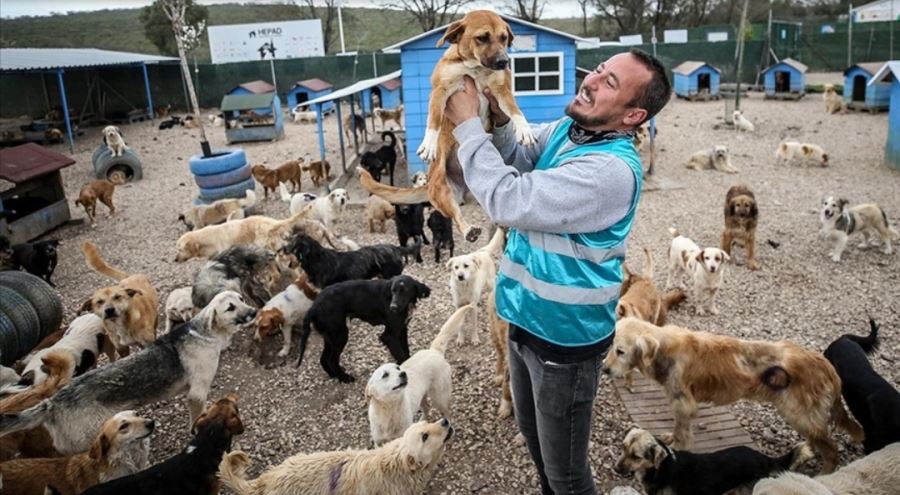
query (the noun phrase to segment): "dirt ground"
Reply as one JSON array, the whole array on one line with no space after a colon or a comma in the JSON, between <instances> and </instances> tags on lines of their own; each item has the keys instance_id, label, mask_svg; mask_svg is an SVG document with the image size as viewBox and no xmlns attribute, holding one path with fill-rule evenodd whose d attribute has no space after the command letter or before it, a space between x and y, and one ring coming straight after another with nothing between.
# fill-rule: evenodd
<instances>
[{"instance_id":1,"label":"dirt ground","mask_svg":"<svg viewBox=\"0 0 900 495\"><path fill-rule=\"evenodd\" d=\"M811 95L798 102L765 101L754 93L741 105L758 130L750 135L713 127L722 122L724 102L690 103L674 99L659 117L657 176L674 188L644 193L629 246L629 265L639 270L642 246L649 246L655 256L657 285L665 282L668 227L674 226L701 245L718 245L725 192L732 184L745 183L756 193L760 211L758 234L761 271L748 272L740 250L719 295L720 315L700 317L687 304L669 314L672 323L744 338L787 339L820 351L843 332L864 332L870 315L882 325L882 348L871 361L895 385L900 382L900 254L886 255L875 249L860 251L852 241L839 265L828 258L829 248L818 238L817 208L823 192L832 191L856 203L878 202L894 225L900 225L900 174L882 164L887 125L887 114L826 115L819 95ZM313 336L302 367L295 367L296 348L284 365L261 365L250 356L253 345L249 331L237 336L224 355L209 399L237 392L246 431L234 444L251 455L254 475L295 453L369 446L364 385L371 371L391 358L370 326L355 321L342 363L358 380L348 386L329 379L317 363L322 341ZM154 122L121 126L127 141L143 159L144 180L118 188L114 197L119 212L112 219L102 215L95 229L85 223L63 227L48 237L63 239L55 279L66 306L67 322L94 289L108 282L84 265L80 242L91 238L111 264L129 272L149 274L163 301L171 289L188 285L202 262L174 263L174 244L185 228L175 218L191 203L196 190L187 166L189 156L200 151L196 131L181 129L158 131ZM428 493L537 493L537 476L525 449L512 443L516 430L513 419L497 420L498 390L491 380L495 354L487 341L486 318L482 310L482 344L448 348L454 378L453 423L457 431ZM590 458L601 491L630 482L612 472L622 438L632 424L608 378L602 378L596 405ZM420 304L409 326L412 351L426 347L451 309L446 269L436 264L429 249L425 263L410 265L406 272L431 286L432 296ZM800 439L769 406L741 402L732 408L758 445L770 454L783 453ZM178 452L191 439L182 396L141 410L161 425L152 440L154 462ZM284 141L242 144L251 162L275 165L298 156L318 155L314 126L287 123ZM775 146L786 137L821 144L830 155L830 167L774 164ZM91 179L90 155L101 139L96 127L77 141L76 164L63 172L67 196L74 201L80 186ZM682 165L693 152L720 144L728 146L739 175L689 171ZM339 229L361 244L397 241L392 225L386 234L366 234L362 209L349 209ZM332 163L340 163L333 117L328 117L326 139ZM262 208L265 214L283 219L289 205L270 198ZM862 448L841 435L843 461L860 457ZM471 201L465 213L487 228L487 219ZM214 147L225 146L223 128L208 129ZM458 254L481 246L485 239L473 246L457 235ZM280 346L280 335L266 347L271 353ZM84 218L82 210L73 208L73 217ZM361 201L358 185L350 190ZM55 150L69 153L61 144Z\"/></svg>"}]
</instances>

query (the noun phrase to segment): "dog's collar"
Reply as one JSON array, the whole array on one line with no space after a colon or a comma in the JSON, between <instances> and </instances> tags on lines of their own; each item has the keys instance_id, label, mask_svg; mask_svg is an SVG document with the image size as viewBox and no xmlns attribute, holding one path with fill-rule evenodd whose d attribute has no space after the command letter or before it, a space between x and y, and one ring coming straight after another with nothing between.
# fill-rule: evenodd
<instances>
[{"instance_id":1,"label":"dog's collar","mask_svg":"<svg viewBox=\"0 0 900 495\"><path fill-rule=\"evenodd\" d=\"M193 329L191 329L188 333L192 336L202 341L209 342L215 342L216 340L215 338L203 335Z\"/></svg>"},{"instance_id":2,"label":"dog's collar","mask_svg":"<svg viewBox=\"0 0 900 495\"><path fill-rule=\"evenodd\" d=\"M661 446L666 454L668 458L669 457L674 461L676 460L676 456L675 452L669 445L662 441L658 438L654 436L655 441L656 440L657 444Z\"/></svg>"}]
</instances>

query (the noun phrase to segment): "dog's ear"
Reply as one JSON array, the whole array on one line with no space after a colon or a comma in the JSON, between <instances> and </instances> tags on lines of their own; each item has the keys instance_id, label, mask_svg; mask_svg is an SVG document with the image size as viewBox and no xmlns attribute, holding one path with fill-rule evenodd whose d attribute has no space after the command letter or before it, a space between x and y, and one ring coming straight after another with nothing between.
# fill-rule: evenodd
<instances>
[{"instance_id":1,"label":"dog's ear","mask_svg":"<svg viewBox=\"0 0 900 495\"><path fill-rule=\"evenodd\" d=\"M422 283L417 283L417 294L419 298L428 298L430 295L431 290L428 286Z\"/></svg>"},{"instance_id":2,"label":"dog's ear","mask_svg":"<svg viewBox=\"0 0 900 495\"><path fill-rule=\"evenodd\" d=\"M635 343L636 347L639 352L638 358L641 360L641 369L650 369L651 367L660 343L652 336L639 336Z\"/></svg>"},{"instance_id":3,"label":"dog's ear","mask_svg":"<svg viewBox=\"0 0 900 495\"><path fill-rule=\"evenodd\" d=\"M804 144L804 145L801 146L801 149L804 155L805 155L809 154L811 150L810 147Z\"/></svg>"},{"instance_id":4,"label":"dog's ear","mask_svg":"<svg viewBox=\"0 0 900 495\"><path fill-rule=\"evenodd\" d=\"M694 258L696 262L701 263L703 262L703 258L704 252L703 250L700 250L695 256Z\"/></svg>"},{"instance_id":5,"label":"dog's ear","mask_svg":"<svg viewBox=\"0 0 900 495\"><path fill-rule=\"evenodd\" d=\"M237 414L230 414L226 420L225 425L228 430L233 435L239 435L244 433L245 429L243 424L240 418Z\"/></svg>"},{"instance_id":6,"label":"dog's ear","mask_svg":"<svg viewBox=\"0 0 900 495\"><path fill-rule=\"evenodd\" d=\"M630 271L627 265L623 263L622 267L623 269L623 283L630 281L633 275Z\"/></svg>"},{"instance_id":7,"label":"dog's ear","mask_svg":"<svg viewBox=\"0 0 900 495\"><path fill-rule=\"evenodd\" d=\"M450 24L442 37L437 41L436 47L442 47L447 41L451 44L458 43L465 30L466 26L464 20L457 20Z\"/></svg>"},{"instance_id":8,"label":"dog's ear","mask_svg":"<svg viewBox=\"0 0 900 495\"><path fill-rule=\"evenodd\" d=\"M735 216L736 212L736 203L734 199L732 199L729 203L728 207L726 211L726 216Z\"/></svg>"},{"instance_id":9,"label":"dog's ear","mask_svg":"<svg viewBox=\"0 0 900 495\"><path fill-rule=\"evenodd\" d=\"M726 263L731 261L731 257L730 256L727 252L723 251L721 251L722 257L723 255L724 262L726 262Z\"/></svg>"},{"instance_id":10,"label":"dog's ear","mask_svg":"<svg viewBox=\"0 0 900 495\"><path fill-rule=\"evenodd\" d=\"M750 215L753 217L757 217L758 215L758 207L756 201L754 200L755 201L751 201Z\"/></svg>"},{"instance_id":11,"label":"dog's ear","mask_svg":"<svg viewBox=\"0 0 900 495\"><path fill-rule=\"evenodd\" d=\"M421 462L412 455L407 453L405 460L408 468L410 472L416 472L423 467L423 463Z\"/></svg>"},{"instance_id":12,"label":"dog's ear","mask_svg":"<svg viewBox=\"0 0 900 495\"><path fill-rule=\"evenodd\" d=\"M84 302L80 308L79 313L92 312L93 308L93 301L91 297Z\"/></svg>"},{"instance_id":13,"label":"dog's ear","mask_svg":"<svg viewBox=\"0 0 900 495\"><path fill-rule=\"evenodd\" d=\"M844 198L839 198L836 202L839 207L842 208L843 208L850 203L850 201Z\"/></svg>"},{"instance_id":14,"label":"dog's ear","mask_svg":"<svg viewBox=\"0 0 900 495\"><path fill-rule=\"evenodd\" d=\"M645 455L652 462L654 466L658 468L662 462L668 455L665 449L657 442L650 447Z\"/></svg>"},{"instance_id":15,"label":"dog's ear","mask_svg":"<svg viewBox=\"0 0 900 495\"><path fill-rule=\"evenodd\" d=\"M506 24L506 29L508 38L507 39L507 47L511 47L513 42L514 36L513 32L508 24Z\"/></svg>"},{"instance_id":16,"label":"dog's ear","mask_svg":"<svg viewBox=\"0 0 900 495\"><path fill-rule=\"evenodd\" d=\"M620 301L618 305L616 307L616 313L619 319L624 318L628 312L628 308L626 306L628 303Z\"/></svg>"},{"instance_id":17,"label":"dog's ear","mask_svg":"<svg viewBox=\"0 0 900 495\"><path fill-rule=\"evenodd\" d=\"M822 157L823 163L828 163L828 155L824 153L823 153Z\"/></svg>"},{"instance_id":18,"label":"dog's ear","mask_svg":"<svg viewBox=\"0 0 900 495\"><path fill-rule=\"evenodd\" d=\"M105 457L111 447L112 443L106 433L103 433L98 439L94 441L92 445L88 456L92 459L98 460Z\"/></svg>"},{"instance_id":19,"label":"dog's ear","mask_svg":"<svg viewBox=\"0 0 900 495\"><path fill-rule=\"evenodd\" d=\"M217 314L215 308L211 308L209 316L207 318L207 325L206 325L208 329L212 329L215 328L216 316Z\"/></svg>"},{"instance_id":20,"label":"dog's ear","mask_svg":"<svg viewBox=\"0 0 900 495\"><path fill-rule=\"evenodd\" d=\"M208 415L205 410L195 421L191 429L191 434L196 434L202 429L206 427L209 422Z\"/></svg>"}]
</instances>

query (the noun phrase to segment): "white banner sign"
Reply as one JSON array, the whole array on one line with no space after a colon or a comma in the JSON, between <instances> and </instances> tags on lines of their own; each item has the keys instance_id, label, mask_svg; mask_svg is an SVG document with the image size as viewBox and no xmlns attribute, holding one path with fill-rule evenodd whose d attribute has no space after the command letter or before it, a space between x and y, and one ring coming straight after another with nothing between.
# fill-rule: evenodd
<instances>
[{"instance_id":1,"label":"white banner sign","mask_svg":"<svg viewBox=\"0 0 900 495\"><path fill-rule=\"evenodd\" d=\"M639 45L643 43L642 35L639 34L635 35L623 35L619 37L619 40L622 45L630 46L631 45Z\"/></svg>"},{"instance_id":2,"label":"white banner sign","mask_svg":"<svg viewBox=\"0 0 900 495\"><path fill-rule=\"evenodd\" d=\"M664 43L688 43L688 31L683 29L679 30L664 30Z\"/></svg>"},{"instance_id":3,"label":"white banner sign","mask_svg":"<svg viewBox=\"0 0 900 495\"><path fill-rule=\"evenodd\" d=\"M707 42L713 42L728 41L729 37L728 34L727 30L726 32L707 32Z\"/></svg>"},{"instance_id":4,"label":"white banner sign","mask_svg":"<svg viewBox=\"0 0 900 495\"><path fill-rule=\"evenodd\" d=\"M259 60L284 59L321 56L325 54L320 19L272 22L219 26L208 27L209 43L212 62L216 64L223 63Z\"/></svg>"}]
</instances>

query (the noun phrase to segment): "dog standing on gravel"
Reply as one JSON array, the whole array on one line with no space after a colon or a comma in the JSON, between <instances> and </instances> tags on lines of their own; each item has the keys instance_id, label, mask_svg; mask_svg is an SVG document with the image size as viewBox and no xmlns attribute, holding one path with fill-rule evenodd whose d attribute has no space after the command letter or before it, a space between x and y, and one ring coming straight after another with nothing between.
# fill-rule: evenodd
<instances>
[{"instance_id":1,"label":"dog standing on gravel","mask_svg":"<svg viewBox=\"0 0 900 495\"><path fill-rule=\"evenodd\" d=\"M310 285L306 273L302 273L296 280L284 290L270 299L257 314L255 340L260 341L278 330L282 331L283 345L277 356L282 357L287 356L290 350L291 342L291 336L294 326L302 322L306 314L312 306L317 296L319 291Z\"/></svg>"},{"instance_id":2,"label":"dog standing on gravel","mask_svg":"<svg viewBox=\"0 0 900 495\"><path fill-rule=\"evenodd\" d=\"M393 109L375 108L374 113L375 117L380 118L382 129L386 129L386 123L391 120L397 124L398 128L402 128L401 120L403 115L404 105L400 104L397 108Z\"/></svg>"},{"instance_id":3,"label":"dog standing on gravel","mask_svg":"<svg viewBox=\"0 0 900 495\"><path fill-rule=\"evenodd\" d=\"M449 259L447 265L450 271L449 284L454 307L458 308L467 305L473 305L472 322L470 329L471 340L474 344L479 344L479 330L478 307L484 294L493 292L497 271L493 256L498 256L502 251L505 245L506 233L503 228L497 228L491 240L487 245L472 253L457 256ZM465 326L461 326L457 338L457 344L465 344Z\"/></svg>"},{"instance_id":4,"label":"dog standing on gravel","mask_svg":"<svg viewBox=\"0 0 900 495\"><path fill-rule=\"evenodd\" d=\"M164 309L164 313L166 318L165 332L167 333L176 325L190 320L196 313L198 309L194 305L192 301L192 287L180 287L172 290L167 297Z\"/></svg>"},{"instance_id":5,"label":"dog standing on gravel","mask_svg":"<svg viewBox=\"0 0 900 495\"><path fill-rule=\"evenodd\" d=\"M755 256L756 238L756 232L758 217L758 208L754 193L745 185L735 185L730 188L726 195L724 210L724 219L725 225L722 235L720 249L731 256L734 243L746 248L747 265L750 270L757 270L759 266Z\"/></svg>"},{"instance_id":6,"label":"dog standing on gravel","mask_svg":"<svg viewBox=\"0 0 900 495\"><path fill-rule=\"evenodd\" d=\"M309 173L311 179L316 187L319 187L321 182L324 182L330 179L331 175L331 168L329 162L325 160L315 160L317 161L307 162L301 165L301 167L305 172Z\"/></svg>"},{"instance_id":7,"label":"dog standing on gravel","mask_svg":"<svg viewBox=\"0 0 900 495\"><path fill-rule=\"evenodd\" d=\"M124 154L125 150L129 149L124 139L120 129L118 127L110 125L105 127L102 132L103 134L103 142L111 151L113 157L120 157Z\"/></svg>"},{"instance_id":8,"label":"dog standing on gravel","mask_svg":"<svg viewBox=\"0 0 900 495\"><path fill-rule=\"evenodd\" d=\"M10 265L13 270L23 269L30 274L40 277L50 285L55 287L51 280L53 274L58 262L58 254L57 249L61 241L54 239L48 239L43 241L27 242L11 246L12 254Z\"/></svg>"},{"instance_id":9,"label":"dog standing on gravel","mask_svg":"<svg viewBox=\"0 0 900 495\"><path fill-rule=\"evenodd\" d=\"M693 240L681 235L675 228L668 229L673 238L668 251L669 267L666 287L672 287L673 280L678 280L683 273L691 278L692 296L696 311L698 315L704 315L708 312L717 316L718 310L715 304L715 297L723 282L725 265L731 258L724 250L717 248L707 248L701 249Z\"/></svg>"},{"instance_id":10,"label":"dog standing on gravel","mask_svg":"<svg viewBox=\"0 0 900 495\"><path fill-rule=\"evenodd\" d=\"M373 234L376 230L376 224L381 233L385 232L386 225L387 221L393 219L395 215L395 208L392 204L380 197L373 194L367 199L366 208L366 217L368 225L368 232Z\"/></svg>"},{"instance_id":11,"label":"dog standing on gravel","mask_svg":"<svg viewBox=\"0 0 900 495\"><path fill-rule=\"evenodd\" d=\"M108 341L102 319L91 312L77 317L71 322L61 338L51 346L33 352L21 360L25 365L21 372L22 378L18 385L34 386L44 382L48 378L48 373L42 361L43 357L53 352L62 352L71 356L75 364L73 375L78 376L84 373L96 365L101 352L105 352L113 360L115 355L111 346L107 345Z\"/></svg>"},{"instance_id":12,"label":"dog standing on gravel","mask_svg":"<svg viewBox=\"0 0 900 495\"><path fill-rule=\"evenodd\" d=\"M113 203L113 194L116 186L122 183L115 183L109 180L93 180L82 187L79 193L79 197L75 202L76 206L82 206L89 220L92 227L96 225L96 204L98 200L108 208L110 218L115 214L115 207Z\"/></svg>"},{"instance_id":13,"label":"dog standing on gravel","mask_svg":"<svg viewBox=\"0 0 900 495\"><path fill-rule=\"evenodd\" d=\"M307 193L299 193L291 195L282 184L279 189L281 199L290 204L290 211L291 215L295 215L306 209L309 211L308 218L320 221L328 231L334 232L335 224L340 218L344 211L345 207L349 202L349 194L346 189L340 188L334 189L325 196L317 197L311 201L307 201Z\"/></svg>"},{"instance_id":14,"label":"dog standing on gravel","mask_svg":"<svg viewBox=\"0 0 900 495\"><path fill-rule=\"evenodd\" d=\"M299 192L301 189L301 175L302 173L300 160L293 160L285 163L274 169L270 169L263 165L255 165L251 167L253 177L263 185L264 189L264 198L268 200L268 194L270 190L274 193L281 184L290 183L292 188L292 192Z\"/></svg>"},{"instance_id":15,"label":"dog standing on gravel","mask_svg":"<svg viewBox=\"0 0 900 495\"><path fill-rule=\"evenodd\" d=\"M883 209L875 203L861 204L849 208L849 201L832 195L825 195L822 200L822 208L820 212L820 221L821 225L820 238L827 239L833 242L831 257L834 262L840 262L842 254L851 235L861 232L863 239L857 247L862 250L869 247L873 241L877 243L879 239L883 247L881 251L885 254L892 254L892 240L899 237L898 231L890 225Z\"/></svg>"},{"instance_id":16,"label":"dog standing on gravel","mask_svg":"<svg viewBox=\"0 0 900 495\"><path fill-rule=\"evenodd\" d=\"M685 164L686 168L693 170L716 170L728 173L737 173L740 171L732 165L728 148L725 146L717 145L709 149L699 151L693 154Z\"/></svg>"},{"instance_id":17,"label":"dog standing on gravel","mask_svg":"<svg viewBox=\"0 0 900 495\"><path fill-rule=\"evenodd\" d=\"M256 246L234 246L210 258L196 274L191 289L191 300L195 308L202 309L219 293L226 290L234 291L240 294L256 307L262 307L270 298L272 293L276 293L282 289L273 290L277 285L281 269L274 253Z\"/></svg>"}]
</instances>

